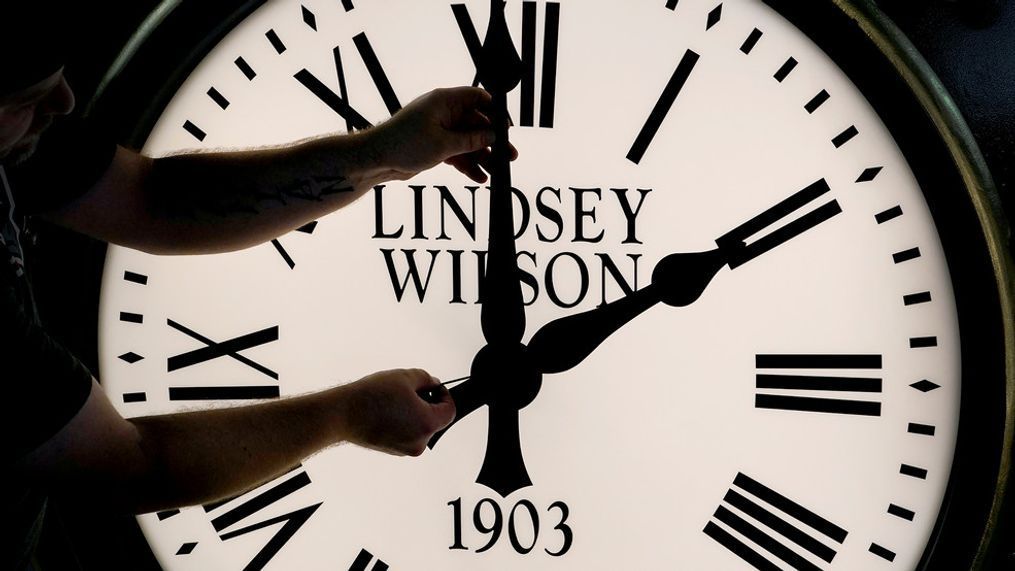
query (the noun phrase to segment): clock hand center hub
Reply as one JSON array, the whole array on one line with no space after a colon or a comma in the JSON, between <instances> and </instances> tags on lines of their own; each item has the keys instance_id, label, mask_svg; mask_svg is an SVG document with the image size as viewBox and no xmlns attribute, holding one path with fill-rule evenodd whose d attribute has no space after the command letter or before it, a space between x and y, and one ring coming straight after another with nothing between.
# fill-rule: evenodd
<instances>
[{"instance_id":1,"label":"clock hand center hub","mask_svg":"<svg viewBox=\"0 0 1015 571\"><path fill-rule=\"evenodd\" d=\"M520 344L490 344L481 349L473 360L471 373L473 379L481 380L487 404L492 407L506 407L519 410L529 405L538 394L542 383L542 374L537 372L527 346Z\"/></svg>"}]
</instances>

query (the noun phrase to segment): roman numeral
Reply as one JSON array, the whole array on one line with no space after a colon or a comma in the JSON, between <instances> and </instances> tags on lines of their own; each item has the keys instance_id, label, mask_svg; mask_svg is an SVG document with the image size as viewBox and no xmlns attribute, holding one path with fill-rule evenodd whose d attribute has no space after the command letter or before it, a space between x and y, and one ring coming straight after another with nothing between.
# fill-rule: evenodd
<instances>
[{"instance_id":1,"label":"roman numeral","mask_svg":"<svg viewBox=\"0 0 1015 571\"><path fill-rule=\"evenodd\" d=\"M841 208L837 200L832 200L786 224L747 244L747 240L767 229L782 219L793 214L821 196L829 192L830 188L824 178L810 185L743 224L716 240L717 245L727 256L730 269L734 269L817 226L842 212Z\"/></svg>"},{"instance_id":2,"label":"roman numeral","mask_svg":"<svg viewBox=\"0 0 1015 571\"><path fill-rule=\"evenodd\" d=\"M881 370L883 358L879 355L853 355L843 354L829 355L801 354L797 355L756 355L756 367L767 372L759 372L756 377L756 387L759 391L754 402L757 408L868 416L881 416L881 402L845 398L837 393L882 394L882 379L878 377L860 376L843 376L842 370ZM774 369L789 370L793 373L768 373ZM773 394L767 391L782 391Z\"/></svg>"},{"instance_id":3,"label":"roman numeral","mask_svg":"<svg viewBox=\"0 0 1015 571\"><path fill-rule=\"evenodd\" d=\"M830 564L838 553L828 545L829 541L842 545L847 535L847 531L799 504L745 475L740 473L703 531L711 538L755 568L767 571L778 571L782 568L771 561L771 555L798 570L817 571L822 569L810 561L812 556ZM759 551L766 551L770 556L764 555Z\"/></svg>"},{"instance_id":4,"label":"roman numeral","mask_svg":"<svg viewBox=\"0 0 1015 571\"><path fill-rule=\"evenodd\" d=\"M205 506L205 511L211 513L216 511L240 498L242 502L214 516L211 522L212 526L222 540L227 541L268 527L279 526L277 531L243 569L247 571L262 570L296 534L307 522L323 503L319 502L277 516L271 517L237 528L233 527L247 521L311 484L308 474L298 466L295 475L291 472L273 482L267 490L256 490L244 496Z\"/></svg>"},{"instance_id":5,"label":"roman numeral","mask_svg":"<svg viewBox=\"0 0 1015 571\"><path fill-rule=\"evenodd\" d=\"M168 358L168 372L172 372L222 357L227 356L275 380L279 379L278 373L240 354L241 351L272 342L277 341L279 337L279 327L275 326L231 339L221 343L212 340L171 319L167 319L167 325L205 344L205 347L177 355Z\"/></svg>"},{"instance_id":6,"label":"roman numeral","mask_svg":"<svg viewBox=\"0 0 1015 571\"><path fill-rule=\"evenodd\" d=\"M691 50L686 50L646 122L639 133L627 156L632 163L639 164L680 93L699 59L700 55Z\"/></svg>"},{"instance_id":7,"label":"roman numeral","mask_svg":"<svg viewBox=\"0 0 1015 571\"><path fill-rule=\"evenodd\" d=\"M345 70L339 45L333 49L333 55L340 93L337 94L305 68L296 73L294 77L319 99L346 120L347 131L367 129L373 125L350 105ZM353 42L367 70L376 89L390 114L393 115L401 109L401 104L366 34L361 32L353 38Z\"/></svg>"},{"instance_id":8,"label":"roman numeral","mask_svg":"<svg viewBox=\"0 0 1015 571\"><path fill-rule=\"evenodd\" d=\"M520 85L520 102L519 125L523 127L535 127L537 72L541 72L539 83L539 128L550 128L554 127L560 18L560 2L551 2L524 1L522 5L521 57L523 68L523 73ZM453 3L452 10L474 65L478 68L482 43L466 5ZM544 4L544 20L541 61L537 55L538 27L537 23L539 4ZM474 86L478 85L478 72L473 81Z\"/></svg>"},{"instance_id":9,"label":"roman numeral","mask_svg":"<svg viewBox=\"0 0 1015 571\"><path fill-rule=\"evenodd\" d=\"M360 33L352 39L366 67L372 80L383 100L390 115L397 113L402 107L385 72L382 67L365 33Z\"/></svg>"},{"instance_id":10,"label":"roman numeral","mask_svg":"<svg viewBox=\"0 0 1015 571\"><path fill-rule=\"evenodd\" d=\"M145 275L129 271L125 271L123 277L124 280L130 282L140 285L147 285L149 277Z\"/></svg>"},{"instance_id":11,"label":"roman numeral","mask_svg":"<svg viewBox=\"0 0 1015 571\"><path fill-rule=\"evenodd\" d=\"M296 263L280 241L280 239L274 239L270 242L291 270L295 269ZM295 230L297 232L308 234L312 234L317 225L317 221L313 221Z\"/></svg>"},{"instance_id":12,"label":"roman numeral","mask_svg":"<svg viewBox=\"0 0 1015 571\"><path fill-rule=\"evenodd\" d=\"M265 386L259 385L255 386L210 386L188 387L168 387L169 401L252 400L275 399L280 398L280 389L279 385Z\"/></svg>"},{"instance_id":13,"label":"roman numeral","mask_svg":"<svg viewBox=\"0 0 1015 571\"><path fill-rule=\"evenodd\" d=\"M367 567L373 560L374 556L365 549L361 549L359 553L348 569L348 571L367 571ZM372 571L386 571L390 568L386 563L378 559L369 570Z\"/></svg>"}]
</instances>

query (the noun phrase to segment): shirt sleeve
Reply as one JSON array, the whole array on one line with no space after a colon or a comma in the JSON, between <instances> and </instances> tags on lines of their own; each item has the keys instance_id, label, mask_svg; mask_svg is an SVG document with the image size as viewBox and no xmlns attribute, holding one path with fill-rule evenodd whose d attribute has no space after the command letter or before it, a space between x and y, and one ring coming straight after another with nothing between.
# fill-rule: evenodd
<instances>
[{"instance_id":1,"label":"shirt sleeve","mask_svg":"<svg viewBox=\"0 0 1015 571\"><path fill-rule=\"evenodd\" d=\"M101 177L110 166L117 147L115 140L96 125L84 119L77 118L59 121L42 134L37 150L25 163L8 169L15 195L15 202L24 215L29 215L54 211L72 202L86 193Z\"/></svg>"},{"instance_id":2,"label":"shirt sleeve","mask_svg":"<svg viewBox=\"0 0 1015 571\"><path fill-rule=\"evenodd\" d=\"M0 342L0 361L3 365L3 380L6 411L0 418L0 431L4 436L3 443L5 462L19 459L52 437L76 415L89 396L92 384L92 374L71 353L55 341L27 314L14 286L9 280L0 278L0 320L4 325L5 339Z\"/></svg>"}]
</instances>

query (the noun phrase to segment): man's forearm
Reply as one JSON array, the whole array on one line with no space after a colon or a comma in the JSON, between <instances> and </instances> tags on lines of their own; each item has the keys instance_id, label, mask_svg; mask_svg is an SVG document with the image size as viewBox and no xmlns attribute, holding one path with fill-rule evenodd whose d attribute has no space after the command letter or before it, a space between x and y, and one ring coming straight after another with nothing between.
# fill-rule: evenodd
<instances>
[{"instance_id":1,"label":"man's forearm","mask_svg":"<svg viewBox=\"0 0 1015 571\"><path fill-rule=\"evenodd\" d=\"M93 380L90 395L78 413L59 432L15 463L14 476L33 485L46 486L49 493L73 503L137 513L208 503L244 492L288 471L306 457L342 441L395 455L421 455L433 434L451 423L456 410L449 394L427 372L417 369L397 369L375 373L354 382L305 395L240 407L126 419L119 415L99 384ZM439 400L424 400L419 393L440 394Z\"/></svg>"},{"instance_id":2,"label":"man's forearm","mask_svg":"<svg viewBox=\"0 0 1015 571\"><path fill-rule=\"evenodd\" d=\"M145 186L153 245L147 249L161 253L206 253L236 250L262 243L331 212L355 200L372 187L390 176L381 163L380 153L373 132L346 136L322 138L281 148L225 153L191 154L154 160Z\"/></svg>"},{"instance_id":3,"label":"man's forearm","mask_svg":"<svg viewBox=\"0 0 1015 571\"><path fill-rule=\"evenodd\" d=\"M352 202L374 186L391 179L406 180L444 161L481 185L488 178L480 167L495 136L482 110L489 104L490 94L477 88L436 89L414 100L390 120L364 132L347 135L333 135L277 148L231 152L204 152L154 159L120 148L104 174L81 199L44 215L54 222L99 239L156 254L190 254L232 251L266 242Z\"/></svg>"},{"instance_id":4,"label":"man's forearm","mask_svg":"<svg viewBox=\"0 0 1015 571\"><path fill-rule=\"evenodd\" d=\"M349 438L343 421L341 388L247 407L222 409L139 418L131 421L137 427L144 468L130 484L130 492L122 496L129 510L140 513L171 507L207 503L254 487L283 473L311 454Z\"/></svg>"}]
</instances>

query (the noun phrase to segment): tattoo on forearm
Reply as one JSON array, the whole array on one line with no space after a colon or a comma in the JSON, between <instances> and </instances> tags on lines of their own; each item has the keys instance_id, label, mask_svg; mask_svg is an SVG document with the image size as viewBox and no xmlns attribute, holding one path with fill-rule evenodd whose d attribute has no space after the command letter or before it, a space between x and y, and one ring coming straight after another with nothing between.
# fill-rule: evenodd
<instances>
[{"instance_id":1,"label":"tattoo on forearm","mask_svg":"<svg viewBox=\"0 0 1015 571\"><path fill-rule=\"evenodd\" d=\"M290 199L321 202L328 196L353 191L353 187L341 176L311 176L307 178L292 181L279 186L274 190L244 191L236 190L231 192L224 190L229 185L214 185L204 184L197 186L182 184L169 185L163 189L162 205L170 214L196 217L208 213L222 218L239 213L255 215L272 206L288 205Z\"/></svg>"}]
</instances>

